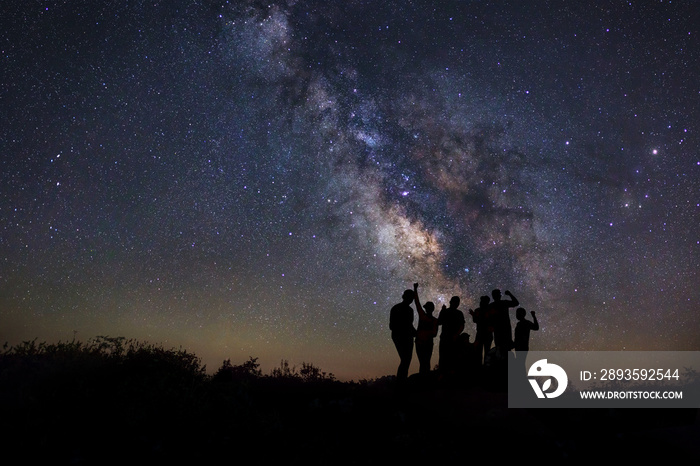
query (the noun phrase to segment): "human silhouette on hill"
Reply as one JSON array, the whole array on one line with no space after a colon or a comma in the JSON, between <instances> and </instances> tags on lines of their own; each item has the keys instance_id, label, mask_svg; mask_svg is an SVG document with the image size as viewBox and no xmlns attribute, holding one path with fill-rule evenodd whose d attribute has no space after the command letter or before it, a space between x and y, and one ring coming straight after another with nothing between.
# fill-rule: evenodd
<instances>
[{"instance_id":1,"label":"human silhouette on hill","mask_svg":"<svg viewBox=\"0 0 700 466\"><path fill-rule=\"evenodd\" d=\"M525 318L526 314L526 310L522 307L516 308L516 317L518 321L516 325L514 333L515 337L514 342L514 346L517 361L521 364L524 370L526 358L529 350L529 345L530 331L535 331L539 330L539 325L534 311L529 312L534 320L530 321Z\"/></svg>"},{"instance_id":2,"label":"human silhouette on hill","mask_svg":"<svg viewBox=\"0 0 700 466\"><path fill-rule=\"evenodd\" d=\"M476 334L474 343L476 352L477 352L479 364L483 364L483 358L490 348L493 340L493 329L487 320L488 305L491 299L487 296L481 296L479 307L473 310L469 309L469 313L472 317L473 322L476 324Z\"/></svg>"},{"instance_id":3,"label":"human silhouette on hill","mask_svg":"<svg viewBox=\"0 0 700 466\"><path fill-rule=\"evenodd\" d=\"M414 298L414 292L408 288L403 294L401 302L393 306L390 311L390 324L391 336L400 358L400 363L398 367L396 376L398 381L402 382L406 380L408 376L408 372L412 358L414 341L416 330L413 325L414 316L414 312L410 305Z\"/></svg>"},{"instance_id":4,"label":"human silhouette on hill","mask_svg":"<svg viewBox=\"0 0 700 466\"><path fill-rule=\"evenodd\" d=\"M488 315L493 329L494 344L498 348L500 352L505 352L510 351L513 347L512 328L509 311L510 308L519 306L519 302L511 292L506 290L504 294L510 297L510 300L501 300L501 291L495 288L492 292L493 301L489 305Z\"/></svg>"},{"instance_id":5,"label":"human silhouette on hill","mask_svg":"<svg viewBox=\"0 0 700 466\"><path fill-rule=\"evenodd\" d=\"M535 331L539 330L539 324L535 315L535 311L531 311L530 313L534 321L530 321L525 318L526 314L526 310L520 306L516 311L516 317L518 321L515 330L514 347L515 351L529 351L529 343L530 331Z\"/></svg>"},{"instance_id":6,"label":"human silhouette on hill","mask_svg":"<svg viewBox=\"0 0 700 466\"><path fill-rule=\"evenodd\" d=\"M415 347L419 362L419 374L429 374L431 369L430 364L434 346L434 338L438 332L438 319L432 315L435 307L433 302L429 301L425 303L424 307L421 306L418 294L418 283L414 283L414 296L416 308L419 315L419 319L415 343Z\"/></svg>"},{"instance_id":7,"label":"human silhouette on hill","mask_svg":"<svg viewBox=\"0 0 700 466\"><path fill-rule=\"evenodd\" d=\"M444 304L438 318L438 323L442 326L442 330L440 334L439 353L439 359L438 366L441 373L446 374L453 373L459 369L459 346L458 337L463 332L465 324L464 314L458 307L461 299L457 296L453 296L450 301L450 305L447 309Z\"/></svg>"}]
</instances>

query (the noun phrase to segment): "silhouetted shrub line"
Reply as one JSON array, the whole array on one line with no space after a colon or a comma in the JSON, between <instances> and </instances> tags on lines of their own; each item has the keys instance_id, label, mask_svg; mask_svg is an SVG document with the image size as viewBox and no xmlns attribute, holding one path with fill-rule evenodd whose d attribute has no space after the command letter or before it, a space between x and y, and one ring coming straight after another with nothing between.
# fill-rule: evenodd
<instances>
[{"instance_id":1,"label":"silhouetted shrub line","mask_svg":"<svg viewBox=\"0 0 700 466\"><path fill-rule=\"evenodd\" d=\"M504 394L498 391L486 393L481 387L468 386L456 391L434 386L434 376L409 378L409 391L405 384L397 385L394 376L344 383L310 363L293 366L285 359L267 375L262 373L257 358L251 357L240 365L227 360L210 376L197 356L181 348L173 349L119 337L100 336L86 342L74 341L51 344L29 340L9 348L7 343L0 352L0 435L8 458L15 451L28 463L75 464L170 464L183 461L199 464L225 455L234 463L254 451L268 459L295 464L383 464L396 460L396 452L406 452L405 459L434 460L435 448L412 450L431 434L429 426L439 424L445 437L438 439L442 446L459 445L468 434L475 443L492 441L486 434L504 420L493 416L493 411L508 412ZM558 426L554 434L576 425L578 435L589 431L614 433L614 422L603 423L596 413L575 413L581 418L574 423L554 418L545 424ZM469 425L451 402L469 401ZM451 458L447 446L437 453L444 461ZM537 439L551 446L554 439ZM572 446L569 455L582 454ZM310 454L319 461L310 463Z\"/></svg>"},{"instance_id":2,"label":"silhouetted shrub line","mask_svg":"<svg viewBox=\"0 0 700 466\"><path fill-rule=\"evenodd\" d=\"M122 455L139 453L150 458L179 457L197 450L196 445L210 445L212 449L222 448L225 441L255 445L267 436L281 436L283 431L296 432L288 438L300 440L296 433L316 429L315 422L333 425L339 421L320 411L325 410L333 414L351 405L346 400L357 382L338 382L333 375L305 361L297 368L285 360L268 375L263 375L256 357L237 365L226 359L213 375L208 375L198 356L181 348L167 349L159 345L118 337L98 336L86 342L74 341L53 343L26 341L10 348L6 343L0 352L0 428L5 442L35 458L61 458L65 461L75 463L84 458L94 458L106 449L112 449Z\"/></svg>"}]
</instances>

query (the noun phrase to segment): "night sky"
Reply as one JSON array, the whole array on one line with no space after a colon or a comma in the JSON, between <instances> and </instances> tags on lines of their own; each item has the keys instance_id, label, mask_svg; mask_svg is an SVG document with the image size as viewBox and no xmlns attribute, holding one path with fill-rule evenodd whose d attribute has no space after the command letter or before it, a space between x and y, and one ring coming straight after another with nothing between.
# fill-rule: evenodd
<instances>
[{"instance_id":1,"label":"night sky","mask_svg":"<svg viewBox=\"0 0 700 466\"><path fill-rule=\"evenodd\" d=\"M389 310L417 280L422 301L433 300L438 308L458 294L464 313L494 288L511 291L528 311L536 311L542 330L531 335L531 350L700 350L700 6L694 1L302 1L21 1L3 2L0 32L0 165L0 342L85 340L101 335L133 338L196 352L212 372L228 357L235 365L255 356L266 373L285 359L292 365L309 362L345 381L394 374L399 361L388 330ZM469 317L465 331L475 334Z\"/></svg>"}]
</instances>

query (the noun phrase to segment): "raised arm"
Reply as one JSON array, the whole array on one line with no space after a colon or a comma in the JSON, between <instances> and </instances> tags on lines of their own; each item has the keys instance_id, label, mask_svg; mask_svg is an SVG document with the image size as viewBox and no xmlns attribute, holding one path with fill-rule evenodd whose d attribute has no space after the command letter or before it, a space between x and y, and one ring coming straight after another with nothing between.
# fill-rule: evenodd
<instances>
[{"instance_id":1,"label":"raised arm","mask_svg":"<svg viewBox=\"0 0 700 466\"><path fill-rule=\"evenodd\" d=\"M426 319L427 315L424 310L420 303L418 293L418 283L414 283L414 300L416 307L417 310L419 314L419 319Z\"/></svg>"},{"instance_id":2,"label":"raised arm","mask_svg":"<svg viewBox=\"0 0 700 466\"><path fill-rule=\"evenodd\" d=\"M508 307L515 307L519 306L520 303L519 302L517 299L510 291L506 290L504 294L510 297L512 301L508 302Z\"/></svg>"},{"instance_id":3,"label":"raised arm","mask_svg":"<svg viewBox=\"0 0 700 466\"><path fill-rule=\"evenodd\" d=\"M535 313L535 311L531 311L531 315L533 319L533 324L531 328L531 330L539 330L539 326Z\"/></svg>"}]
</instances>

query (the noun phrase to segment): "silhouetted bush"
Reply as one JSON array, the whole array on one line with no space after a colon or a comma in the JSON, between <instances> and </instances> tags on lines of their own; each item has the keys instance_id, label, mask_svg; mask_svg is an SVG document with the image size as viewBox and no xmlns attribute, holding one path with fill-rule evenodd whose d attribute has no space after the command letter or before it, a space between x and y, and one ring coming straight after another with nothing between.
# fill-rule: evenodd
<instances>
[{"instance_id":1,"label":"silhouetted bush","mask_svg":"<svg viewBox=\"0 0 700 466\"><path fill-rule=\"evenodd\" d=\"M274 378L291 379L299 379L306 382L335 381L335 376L331 373L327 373L311 363L302 362L300 370L295 366L290 366L288 360L281 360L280 367L272 369L270 376Z\"/></svg>"},{"instance_id":2,"label":"silhouetted bush","mask_svg":"<svg viewBox=\"0 0 700 466\"><path fill-rule=\"evenodd\" d=\"M262 376L262 372L259 368L260 364L256 362L258 358L249 357L249 360L240 365L233 365L229 359L225 360L222 365L213 376L212 380L215 382L231 382L241 380L247 380Z\"/></svg>"}]
</instances>

